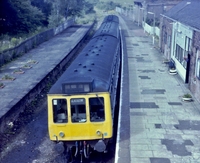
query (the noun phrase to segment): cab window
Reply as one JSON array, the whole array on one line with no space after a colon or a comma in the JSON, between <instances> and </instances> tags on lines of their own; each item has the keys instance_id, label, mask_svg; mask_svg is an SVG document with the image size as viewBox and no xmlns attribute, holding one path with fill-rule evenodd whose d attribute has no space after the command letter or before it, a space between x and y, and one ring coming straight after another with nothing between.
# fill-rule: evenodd
<instances>
[{"instance_id":1,"label":"cab window","mask_svg":"<svg viewBox=\"0 0 200 163\"><path fill-rule=\"evenodd\" d=\"M102 97L97 97L95 98L89 98L90 115L90 121L93 122L100 122L105 120L105 113L104 109L105 111L104 104L104 98Z\"/></svg>"},{"instance_id":2,"label":"cab window","mask_svg":"<svg viewBox=\"0 0 200 163\"><path fill-rule=\"evenodd\" d=\"M53 102L53 112L54 122L57 123L64 123L68 122L67 115L68 115L67 110L67 103L66 99L53 99L52 104Z\"/></svg>"},{"instance_id":3,"label":"cab window","mask_svg":"<svg viewBox=\"0 0 200 163\"><path fill-rule=\"evenodd\" d=\"M86 116L86 108L85 99L81 98L74 98L70 100L71 110L71 115L73 124L74 123L83 123L87 121Z\"/></svg>"}]
</instances>

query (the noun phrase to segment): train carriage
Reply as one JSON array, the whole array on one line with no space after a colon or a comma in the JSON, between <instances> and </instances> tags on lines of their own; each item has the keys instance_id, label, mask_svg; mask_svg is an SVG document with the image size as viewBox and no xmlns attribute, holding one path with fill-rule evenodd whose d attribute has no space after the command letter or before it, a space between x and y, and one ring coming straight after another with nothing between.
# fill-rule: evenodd
<instances>
[{"instance_id":1,"label":"train carriage","mask_svg":"<svg viewBox=\"0 0 200 163\"><path fill-rule=\"evenodd\" d=\"M89 147L99 152L105 151L108 142L113 135L113 120L116 97L116 92L117 88L120 64L120 44L119 21L118 17L114 15L109 15L104 20L99 28L91 40L58 80L51 88L48 94L48 127L50 140L58 142L61 141L69 148L75 147L76 149L75 156L78 152L83 151L85 157L89 157L89 151L85 151Z\"/></svg>"}]
</instances>

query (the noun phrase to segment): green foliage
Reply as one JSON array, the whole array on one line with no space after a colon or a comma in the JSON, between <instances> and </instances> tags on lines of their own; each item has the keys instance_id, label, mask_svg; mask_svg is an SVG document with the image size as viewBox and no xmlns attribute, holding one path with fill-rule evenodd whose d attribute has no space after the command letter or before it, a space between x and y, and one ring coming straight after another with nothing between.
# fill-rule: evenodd
<instances>
[{"instance_id":1,"label":"green foliage","mask_svg":"<svg viewBox=\"0 0 200 163\"><path fill-rule=\"evenodd\" d=\"M0 88L1 88L5 85L3 83L0 83Z\"/></svg>"},{"instance_id":2,"label":"green foliage","mask_svg":"<svg viewBox=\"0 0 200 163\"><path fill-rule=\"evenodd\" d=\"M186 94L184 94L183 97L186 98L192 98L192 96L188 93Z\"/></svg>"},{"instance_id":3,"label":"green foliage","mask_svg":"<svg viewBox=\"0 0 200 163\"><path fill-rule=\"evenodd\" d=\"M155 21L155 26L158 27L160 26L160 22L157 18Z\"/></svg>"},{"instance_id":4,"label":"green foliage","mask_svg":"<svg viewBox=\"0 0 200 163\"><path fill-rule=\"evenodd\" d=\"M83 15L84 5L85 0L54 0L54 1L50 3L52 3L52 7L51 14L49 17L49 27L57 26L59 24L64 20L68 18L68 17L72 17L76 16L79 17Z\"/></svg>"},{"instance_id":5,"label":"green foliage","mask_svg":"<svg viewBox=\"0 0 200 163\"><path fill-rule=\"evenodd\" d=\"M13 38L11 39L11 43L13 46L17 46L19 44L19 40L17 38Z\"/></svg>"},{"instance_id":6,"label":"green foliage","mask_svg":"<svg viewBox=\"0 0 200 163\"><path fill-rule=\"evenodd\" d=\"M153 26L154 24L154 20L152 18L150 19L151 18L146 18L146 22L148 25ZM159 27L160 23L159 19L156 18L155 21L155 26L158 27Z\"/></svg>"},{"instance_id":7,"label":"green foliage","mask_svg":"<svg viewBox=\"0 0 200 163\"><path fill-rule=\"evenodd\" d=\"M35 30L37 27L38 26L42 26L45 19L44 14L37 8L31 5L31 4L29 0L3 0L0 2L4 4L1 6L0 10L2 10L0 17L2 18L0 22L0 29L2 32L3 33L8 33L14 35L20 33L28 33Z\"/></svg>"},{"instance_id":8,"label":"green foliage","mask_svg":"<svg viewBox=\"0 0 200 163\"><path fill-rule=\"evenodd\" d=\"M112 0L114 2L117 4L120 4L120 6L124 6L123 5L127 6L129 4L133 4L134 0ZM110 2L111 0L98 0L101 2Z\"/></svg>"},{"instance_id":9,"label":"green foliage","mask_svg":"<svg viewBox=\"0 0 200 163\"><path fill-rule=\"evenodd\" d=\"M83 17L86 15L95 13L94 6L96 6L100 9L107 11L114 10L116 6L119 6L119 3L130 3L131 0L125 0L122 2L119 0L112 1L106 0L0 0L0 28L1 34L17 35L16 38L24 34L35 33L39 27L48 27L46 26L52 27L56 26L64 20L68 18L73 16L79 17Z\"/></svg>"},{"instance_id":10,"label":"green foliage","mask_svg":"<svg viewBox=\"0 0 200 163\"><path fill-rule=\"evenodd\" d=\"M57 15L51 14L49 17L49 25L47 25L51 28L59 25L62 19L63 18L59 15Z\"/></svg>"},{"instance_id":11,"label":"green foliage","mask_svg":"<svg viewBox=\"0 0 200 163\"><path fill-rule=\"evenodd\" d=\"M98 3L96 7L99 9L106 11L115 10L116 6L120 6L120 4L119 3L115 3L112 1L108 1L106 2L102 2Z\"/></svg>"},{"instance_id":12,"label":"green foliage","mask_svg":"<svg viewBox=\"0 0 200 163\"><path fill-rule=\"evenodd\" d=\"M24 34L35 33L39 27L43 27L42 28L47 26L51 27L55 27L69 17L73 17L75 16L80 17L84 17L85 14L95 13L94 9L94 5L100 1L98 0L52 0L1 0L0 11L0 28L1 34L18 35L18 37Z\"/></svg>"},{"instance_id":13,"label":"green foliage","mask_svg":"<svg viewBox=\"0 0 200 163\"><path fill-rule=\"evenodd\" d=\"M98 4L100 0L87 0L85 1L94 5L97 5Z\"/></svg>"},{"instance_id":14,"label":"green foliage","mask_svg":"<svg viewBox=\"0 0 200 163\"><path fill-rule=\"evenodd\" d=\"M14 80L15 78L6 74L7 75L5 75L0 79L5 80Z\"/></svg>"},{"instance_id":15,"label":"green foliage","mask_svg":"<svg viewBox=\"0 0 200 163\"><path fill-rule=\"evenodd\" d=\"M86 1L84 4L84 10L85 14L88 14L95 13L94 6L94 4L90 2Z\"/></svg>"},{"instance_id":16,"label":"green foliage","mask_svg":"<svg viewBox=\"0 0 200 163\"><path fill-rule=\"evenodd\" d=\"M84 17L77 18L76 20L77 24L84 24L93 23L96 19L96 14L86 14L88 15L84 15Z\"/></svg>"},{"instance_id":17,"label":"green foliage","mask_svg":"<svg viewBox=\"0 0 200 163\"><path fill-rule=\"evenodd\" d=\"M40 10L41 10L45 17L45 20L43 22L44 25L48 25L48 17L50 16L52 8L52 3L48 2L45 0L31 0L31 5L32 5L36 7Z\"/></svg>"},{"instance_id":18,"label":"green foliage","mask_svg":"<svg viewBox=\"0 0 200 163\"><path fill-rule=\"evenodd\" d=\"M86 24L93 21L96 17L95 5L99 5L101 0L42 0L0 0L0 22L1 40L5 40L0 42L0 51L17 45L21 42L27 38L32 36L49 28L55 27L70 17L75 17L80 18L80 23ZM102 3L102 9L111 10L115 9L116 4L111 1Z\"/></svg>"},{"instance_id":19,"label":"green foliage","mask_svg":"<svg viewBox=\"0 0 200 163\"><path fill-rule=\"evenodd\" d=\"M77 17L81 16L83 3L83 0L68 0L66 11L68 16L79 16Z\"/></svg>"}]
</instances>

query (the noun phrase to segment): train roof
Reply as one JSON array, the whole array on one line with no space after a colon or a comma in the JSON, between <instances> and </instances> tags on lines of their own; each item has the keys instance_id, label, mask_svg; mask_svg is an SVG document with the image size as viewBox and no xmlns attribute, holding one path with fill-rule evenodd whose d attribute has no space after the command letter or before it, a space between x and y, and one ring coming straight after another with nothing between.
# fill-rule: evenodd
<instances>
[{"instance_id":1,"label":"train roof","mask_svg":"<svg viewBox=\"0 0 200 163\"><path fill-rule=\"evenodd\" d=\"M105 17L102 23L107 22L114 22L119 24L119 20L118 16L114 15L109 15Z\"/></svg>"},{"instance_id":2,"label":"train roof","mask_svg":"<svg viewBox=\"0 0 200 163\"><path fill-rule=\"evenodd\" d=\"M113 57L116 57L110 54L116 54L116 48L115 48L118 44L119 43L117 39L113 37L101 36L100 37L93 39L89 45L85 48L67 69L50 90L48 94L63 94L63 86L66 85L72 85L87 84L91 87L94 92L101 92L108 91L109 89L109 84L111 79L112 73L112 67L114 63L115 58ZM110 46L105 46L108 42ZM92 48L95 47L94 49Z\"/></svg>"},{"instance_id":3,"label":"train roof","mask_svg":"<svg viewBox=\"0 0 200 163\"><path fill-rule=\"evenodd\" d=\"M80 93L80 90L83 89L82 93L87 92L105 92L109 91L110 84L112 76L113 70L117 55L117 51L116 48L120 46L119 43L120 42L119 37L112 36L112 34L108 35L103 35L99 34L92 38L91 40L68 68L58 80L52 87L49 92L49 94L67 94L76 93L76 91ZM115 22L115 28L111 25L113 29L112 30L119 30ZM73 92L70 92L71 88L73 88ZM84 89L87 90L88 91L84 91Z\"/></svg>"},{"instance_id":4,"label":"train roof","mask_svg":"<svg viewBox=\"0 0 200 163\"><path fill-rule=\"evenodd\" d=\"M107 35L112 36L118 38L119 36L119 32L118 28L116 30L116 26L118 27L119 25L119 18L117 16L113 15L108 15L110 16L105 17L101 25L97 31L94 35L93 38L101 35L104 36L102 35Z\"/></svg>"}]
</instances>

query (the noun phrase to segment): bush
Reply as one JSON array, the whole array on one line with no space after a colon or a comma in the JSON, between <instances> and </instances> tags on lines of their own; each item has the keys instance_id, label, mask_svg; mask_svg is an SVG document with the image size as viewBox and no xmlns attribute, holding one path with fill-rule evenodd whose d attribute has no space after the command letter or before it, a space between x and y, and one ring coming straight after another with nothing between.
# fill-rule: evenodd
<instances>
[{"instance_id":1,"label":"bush","mask_svg":"<svg viewBox=\"0 0 200 163\"><path fill-rule=\"evenodd\" d=\"M13 46L17 46L19 44L19 40L16 38L12 38L11 41L11 45Z\"/></svg>"},{"instance_id":2,"label":"bush","mask_svg":"<svg viewBox=\"0 0 200 163\"><path fill-rule=\"evenodd\" d=\"M186 95L185 93L183 97L186 98L192 98L192 96L191 95L187 93Z\"/></svg>"}]
</instances>

